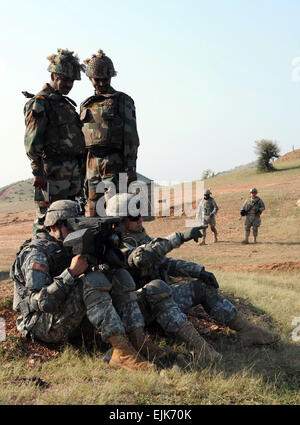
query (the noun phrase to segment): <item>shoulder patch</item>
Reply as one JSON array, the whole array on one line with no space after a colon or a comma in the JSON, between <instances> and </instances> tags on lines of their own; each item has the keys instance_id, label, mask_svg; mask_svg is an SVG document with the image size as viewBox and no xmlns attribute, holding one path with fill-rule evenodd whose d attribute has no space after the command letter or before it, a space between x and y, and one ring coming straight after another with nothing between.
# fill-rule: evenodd
<instances>
[{"instance_id":1,"label":"shoulder patch","mask_svg":"<svg viewBox=\"0 0 300 425\"><path fill-rule=\"evenodd\" d=\"M40 271L46 273L48 268L47 264L40 262L34 262L32 265L32 270L35 270Z\"/></svg>"}]
</instances>

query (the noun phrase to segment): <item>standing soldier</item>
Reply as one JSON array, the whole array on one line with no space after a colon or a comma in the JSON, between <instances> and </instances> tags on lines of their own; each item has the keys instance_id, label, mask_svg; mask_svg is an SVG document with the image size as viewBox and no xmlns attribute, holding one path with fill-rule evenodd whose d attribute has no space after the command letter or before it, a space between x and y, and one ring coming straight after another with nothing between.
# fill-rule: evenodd
<instances>
[{"instance_id":1,"label":"standing soldier","mask_svg":"<svg viewBox=\"0 0 300 425\"><path fill-rule=\"evenodd\" d=\"M97 184L102 181L115 184L116 192L119 192L119 173L127 173L127 184L137 180L136 169L137 152L139 144L139 139L137 131L134 101L125 93L114 90L110 85L112 77L117 76L111 59L104 54L100 49L97 55L93 55L92 58L84 61L87 65L86 73L95 89L95 94L87 99L81 104L80 113L87 150L87 186L88 198L86 216L96 216L96 204L101 195L96 193Z\"/></svg>"},{"instance_id":2,"label":"standing soldier","mask_svg":"<svg viewBox=\"0 0 300 425\"><path fill-rule=\"evenodd\" d=\"M26 153L30 160L34 178L33 185L35 189L35 201L37 201L37 214L34 224L34 235L38 231L42 230L48 205L56 200L67 199L73 200L81 194L85 170L85 150L84 137L81 129L82 125L75 109L76 103L66 96L73 87L74 80L81 80L80 72L85 68L79 63L79 59L71 51L58 49L58 53L47 57L50 62L48 69L51 74L51 80L49 84L45 84L40 92L35 96L24 92L26 97L33 97L26 104L24 110L26 128L25 137L25 145ZM47 191L47 196L43 195L43 191Z\"/></svg>"},{"instance_id":3,"label":"standing soldier","mask_svg":"<svg viewBox=\"0 0 300 425\"><path fill-rule=\"evenodd\" d=\"M210 225L211 230L214 234L214 243L218 242L217 236L216 221L215 216L219 208L218 207L214 199L210 196L212 193L208 188L204 193L204 198L200 202L197 214L197 218L200 220L202 225ZM206 229L202 230L203 237L202 241L199 245L205 245L206 233Z\"/></svg>"},{"instance_id":4,"label":"standing soldier","mask_svg":"<svg viewBox=\"0 0 300 425\"><path fill-rule=\"evenodd\" d=\"M256 188L252 188L250 191L250 197L244 203L242 208L240 212L241 216L246 216L244 227L245 227L245 240L242 241L243 244L248 244L249 242L250 229L252 225L253 230L254 243L256 243L258 231L258 227L259 227L261 223L261 219L260 217L261 213L266 209L264 203L257 195L258 192Z\"/></svg>"}]
</instances>

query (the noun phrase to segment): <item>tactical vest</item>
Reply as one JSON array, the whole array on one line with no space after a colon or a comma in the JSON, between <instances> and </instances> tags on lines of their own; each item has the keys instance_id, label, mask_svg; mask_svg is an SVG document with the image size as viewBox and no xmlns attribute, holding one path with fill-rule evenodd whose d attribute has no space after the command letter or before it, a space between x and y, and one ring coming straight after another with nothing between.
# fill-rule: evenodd
<instances>
[{"instance_id":1,"label":"tactical vest","mask_svg":"<svg viewBox=\"0 0 300 425\"><path fill-rule=\"evenodd\" d=\"M204 198L204 207L203 205L204 211L204 215L210 215L210 214L213 210L214 208L212 204L211 199L207 199L206 201Z\"/></svg>"},{"instance_id":2,"label":"tactical vest","mask_svg":"<svg viewBox=\"0 0 300 425\"><path fill-rule=\"evenodd\" d=\"M255 215L258 213L259 209L259 203L260 199L257 195L255 198L252 198L248 199L246 204L245 208L244 208L248 215Z\"/></svg>"},{"instance_id":3,"label":"tactical vest","mask_svg":"<svg viewBox=\"0 0 300 425\"><path fill-rule=\"evenodd\" d=\"M98 147L107 149L108 151L122 151L123 147L123 138L124 120L120 112L123 104L121 94L119 91L111 94L103 96L99 95L88 98L81 106L82 110L81 111L80 118L83 125L82 130L84 134L86 147L89 148Z\"/></svg>"},{"instance_id":4,"label":"tactical vest","mask_svg":"<svg viewBox=\"0 0 300 425\"><path fill-rule=\"evenodd\" d=\"M71 100L56 93L52 93L47 89L42 91L36 96L40 96L46 100L46 108L48 121L44 136L44 147L43 145L45 159L71 160L84 154L85 150L84 136L81 129L82 125L74 106L72 105ZM25 111L34 105L34 99L25 105Z\"/></svg>"},{"instance_id":5,"label":"tactical vest","mask_svg":"<svg viewBox=\"0 0 300 425\"><path fill-rule=\"evenodd\" d=\"M36 237L26 240L20 247L15 260L12 266L10 275L14 283L14 293L13 310L18 311L19 304L29 296L30 292L26 287L26 283L21 269L22 266L21 261L21 256L25 249L29 253L31 248L35 248L45 254L48 260L49 272L52 278L61 274L70 264L72 258L72 254L50 236L41 233L41 237Z\"/></svg>"}]
</instances>

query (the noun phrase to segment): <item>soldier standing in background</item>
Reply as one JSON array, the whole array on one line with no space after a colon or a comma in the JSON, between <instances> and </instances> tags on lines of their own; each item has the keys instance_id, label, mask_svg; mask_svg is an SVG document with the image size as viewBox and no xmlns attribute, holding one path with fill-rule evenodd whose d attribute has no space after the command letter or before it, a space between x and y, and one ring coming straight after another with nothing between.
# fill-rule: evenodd
<instances>
[{"instance_id":1,"label":"soldier standing in background","mask_svg":"<svg viewBox=\"0 0 300 425\"><path fill-rule=\"evenodd\" d=\"M250 191L250 197L244 203L242 208L240 212L241 216L246 216L244 227L245 227L245 239L241 242L244 244L248 244L249 242L250 229L252 225L253 230L254 242L255 244L257 240L258 228L261 224L261 220L260 215L265 210L265 206L263 201L257 195L258 192L256 188L252 188Z\"/></svg>"},{"instance_id":2,"label":"soldier standing in background","mask_svg":"<svg viewBox=\"0 0 300 425\"><path fill-rule=\"evenodd\" d=\"M76 196L81 196L85 171L85 150L84 137L81 129L82 125L75 109L76 103L66 96L73 87L74 80L81 80L80 72L85 68L79 62L78 57L68 50L59 49L57 54L53 54L47 58L50 62L48 69L51 74L51 80L49 84L45 84L40 92L35 96L24 92L25 97L33 97L26 104L24 110L26 128L25 137L25 145L26 153L30 160L34 178L33 185L35 189L35 201L37 201L37 214L34 224L34 235L38 231L42 230L46 212L49 205L56 200L65 199L74 200ZM47 197L43 195L42 190L47 192Z\"/></svg>"},{"instance_id":3,"label":"soldier standing in background","mask_svg":"<svg viewBox=\"0 0 300 425\"><path fill-rule=\"evenodd\" d=\"M214 243L218 242L217 236L216 221L215 216L219 208L218 207L214 199L210 195L213 193L208 189L204 192L204 196L200 202L196 216L200 220L202 225L210 225L211 230L214 234ZM202 230L203 237L202 241L199 245L205 245L206 233L206 229Z\"/></svg>"},{"instance_id":4,"label":"soldier standing in background","mask_svg":"<svg viewBox=\"0 0 300 425\"><path fill-rule=\"evenodd\" d=\"M86 216L96 216L96 204L101 195L96 193L96 189L99 182L112 182L115 186L116 192L119 192L119 173L127 173L127 184L137 180L136 169L137 152L139 144L139 139L137 131L134 101L125 93L114 90L110 85L112 77L117 76L111 59L104 54L100 49L97 55L93 55L92 58L84 61L87 65L86 73L95 89L95 94L84 101L80 108L80 118L82 122L86 146L88 151L86 164L88 201Z\"/></svg>"}]
</instances>

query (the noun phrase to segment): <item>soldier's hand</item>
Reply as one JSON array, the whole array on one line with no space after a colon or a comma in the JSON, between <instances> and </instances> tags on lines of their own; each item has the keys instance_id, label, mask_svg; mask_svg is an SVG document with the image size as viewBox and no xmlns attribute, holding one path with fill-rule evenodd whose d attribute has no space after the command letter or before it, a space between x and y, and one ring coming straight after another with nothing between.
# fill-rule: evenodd
<instances>
[{"instance_id":1,"label":"soldier's hand","mask_svg":"<svg viewBox=\"0 0 300 425\"><path fill-rule=\"evenodd\" d=\"M89 265L85 255L80 254L73 257L69 269L70 274L74 277L79 276L84 273L87 269Z\"/></svg>"},{"instance_id":2,"label":"soldier's hand","mask_svg":"<svg viewBox=\"0 0 300 425\"><path fill-rule=\"evenodd\" d=\"M137 180L137 175L135 170L131 170L127 171L127 183L128 185L132 182Z\"/></svg>"},{"instance_id":3,"label":"soldier's hand","mask_svg":"<svg viewBox=\"0 0 300 425\"><path fill-rule=\"evenodd\" d=\"M197 240L203 236L201 232L200 233L200 228L202 228L202 226L197 226L199 227L194 227L186 230L183 232L179 232L183 242L185 242L189 241L193 239L196 243L197 242L199 241Z\"/></svg>"},{"instance_id":4,"label":"soldier's hand","mask_svg":"<svg viewBox=\"0 0 300 425\"><path fill-rule=\"evenodd\" d=\"M37 188L39 189L43 189L45 190L47 186L47 180L46 176L34 176L33 184L32 185Z\"/></svg>"},{"instance_id":5,"label":"soldier's hand","mask_svg":"<svg viewBox=\"0 0 300 425\"><path fill-rule=\"evenodd\" d=\"M210 285L216 288L219 288L219 285L216 278L214 274L205 270L203 270L199 275L199 277L202 281L208 285Z\"/></svg>"}]
</instances>

